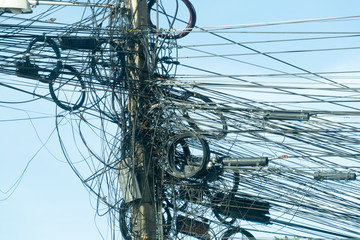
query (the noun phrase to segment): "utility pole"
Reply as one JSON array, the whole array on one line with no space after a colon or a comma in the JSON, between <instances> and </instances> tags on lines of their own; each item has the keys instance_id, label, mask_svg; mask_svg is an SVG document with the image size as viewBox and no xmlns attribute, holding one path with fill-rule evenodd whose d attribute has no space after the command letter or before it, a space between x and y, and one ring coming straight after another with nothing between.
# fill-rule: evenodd
<instances>
[{"instance_id":1,"label":"utility pole","mask_svg":"<svg viewBox=\"0 0 360 240\"><path fill-rule=\"evenodd\" d=\"M128 91L129 101L128 105L130 126L130 156L135 175L139 184L139 188L142 196L131 203L131 239L156 239L156 216L154 196L154 176L151 152L149 144L149 122L147 114L150 90L147 86L151 75L149 64L148 47L148 19L147 0L125 0L125 6L128 10L128 18L130 22L130 29L128 33L127 44L127 50L129 52L127 60L128 78Z\"/></svg>"}]
</instances>

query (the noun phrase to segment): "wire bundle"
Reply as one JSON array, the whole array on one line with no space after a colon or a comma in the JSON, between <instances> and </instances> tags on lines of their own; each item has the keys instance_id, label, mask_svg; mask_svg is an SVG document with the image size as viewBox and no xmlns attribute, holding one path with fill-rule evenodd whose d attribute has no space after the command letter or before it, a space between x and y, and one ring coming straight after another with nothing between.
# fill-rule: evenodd
<instances>
[{"instance_id":1,"label":"wire bundle","mask_svg":"<svg viewBox=\"0 0 360 240\"><path fill-rule=\"evenodd\" d=\"M120 231L125 239L131 239L132 224L138 217L131 204L125 201L132 181L139 172L134 162L129 160L133 158L137 139L146 139L146 146L153 165L149 172L155 173L153 200L159 212L156 218L159 228L156 234L166 239L215 239L272 237L276 234L291 236L324 238L343 237L347 238L359 236L360 211L358 206L359 184L354 178L359 175L359 88L356 81L358 69L342 69L338 71L312 71L286 60L286 54L355 50L359 46L336 46L332 48L304 49L257 50L267 44L277 43L320 42L330 40L357 39L360 35L355 32L247 32L239 29L259 26L228 26L211 29L195 27L196 15L194 6L186 0L172 2L173 13L165 1L149 1L149 31L143 32L132 28L132 19L118 1L97 1L97 3L114 4L114 8L87 8L78 22L60 23L48 19L66 9L62 7L50 7L40 14L27 18L4 14L0 15L0 44L1 86L22 92L32 97L32 101L51 101L57 107L56 128L63 153L69 164L83 183L96 197L96 207L98 215L107 215L116 227L111 226L113 237ZM257 34L276 36L276 39L242 42L234 41L230 34ZM177 43L191 37L190 31L205 34L215 41L210 43L181 45ZM225 165L225 158L241 161L247 159L266 158L269 162L264 166ZM211 61L219 58L247 72L216 69ZM145 59L147 71L140 84L136 76L144 73L133 64L136 58ZM123 167L132 173L130 182L119 182L119 172ZM320 19L309 21L330 24L344 19ZM143 122L141 133L132 124L133 118ZM299 34L306 37L285 37L279 34ZM227 54L222 51L224 46L231 47L232 52ZM336 181L315 176L336 176ZM137 99L139 106L131 106L131 99ZM161 26L154 21L159 14L162 21ZM209 59L208 65L201 64L199 59ZM268 25L294 24L289 22ZM189 14L182 20L184 12ZM346 20L357 20L356 16ZM265 59L265 64L257 59Z\"/></svg>"}]
</instances>

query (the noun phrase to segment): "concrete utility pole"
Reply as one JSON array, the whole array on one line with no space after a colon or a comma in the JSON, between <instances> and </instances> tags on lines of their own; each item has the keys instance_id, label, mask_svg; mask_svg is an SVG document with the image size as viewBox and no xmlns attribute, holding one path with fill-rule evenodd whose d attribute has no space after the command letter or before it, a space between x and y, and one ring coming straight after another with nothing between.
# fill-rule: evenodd
<instances>
[{"instance_id":1,"label":"concrete utility pole","mask_svg":"<svg viewBox=\"0 0 360 240\"><path fill-rule=\"evenodd\" d=\"M128 14L131 27L130 26L129 38L127 39L129 52L127 61L130 81L129 86L129 108L131 144L131 158L138 182L141 194L141 198L133 201L131 205L131 218L132 228L131 233L132 239L156 239L156 216L154 196L154 175L151 162L152 160L150 151L148 135L149 127L147 115L149 91L147 86L151 74L149 71L149 57L146 53L148 52L148 39L147 35L148 29L148 21L147 0L125 0L125 7L129 10Z\"/></svg>"}]
</instances>

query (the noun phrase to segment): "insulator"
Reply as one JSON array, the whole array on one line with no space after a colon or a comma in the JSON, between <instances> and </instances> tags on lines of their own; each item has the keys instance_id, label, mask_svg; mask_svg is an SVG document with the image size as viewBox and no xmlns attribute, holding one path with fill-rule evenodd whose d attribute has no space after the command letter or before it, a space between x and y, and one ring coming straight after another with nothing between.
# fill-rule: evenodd
<instances>
[{"instance_id":1,"label":"insulator","mask_svg":"<svg viewBox=\"0 0 360 240\"><path fill-rule=\"evenodd\" d=\"M270 111L265 113L264 118L266 120L283 120L304 121L308 121L310 117L310 114L308 113L302 112L298 112L280 111Z\"/></svg>"},{"instance_id":2,"label":"insulator","mask_svg":"<svg viewBox=\"0 0 360 240\"><path fill-rule=\"evenodd\" d=\"M340 172L315 172L314 175L314 179L317 180L321 181L326 180L356 180L356 175L355 173L347 172L346 173Z\"/></svg>"},{"instance_id":3,"label":"insulator","mask_svg":"<svg viewBox=\"0 0 360 240\"><path fill-rule=\"evenodd\" d=\"M258 158L223 158L222 160L224 168L225 167L235 167L252 166L267 166L268 164L268 158L266 157L260 157Z\"/></svg>"}]
</instances>

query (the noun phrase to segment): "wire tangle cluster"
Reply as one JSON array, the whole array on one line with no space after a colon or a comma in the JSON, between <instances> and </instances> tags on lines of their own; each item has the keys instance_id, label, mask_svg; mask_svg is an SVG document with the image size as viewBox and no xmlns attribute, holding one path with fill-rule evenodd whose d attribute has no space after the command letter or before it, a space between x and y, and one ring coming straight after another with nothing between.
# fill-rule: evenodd
<instances>
[{"instance_id":1,"label":"wire tangle cluster","mask_svg":"<svg viewBox=\"0 0 360 240\"><path fill-rule=\"evenodd\" d=\"M132 229L139 217L134 201L142 201L139 173L154 177L144 184L154 185L151 202L156 206L157 239L250 239L272 237L276 234L308 238L354 238L360 236L359 182L356 178L360 171L360 128L359 87L357 82L359 69L324 71L313 71L287 60L287 54L310 54L314 52L332 52L358 49L359 46L336 46L332 48L286 49L261 51L267 44L317 42L339 39L359 39L359 32L286 32L288 37L282 37L284 32L250 31L258 25L246 27L249 31L238 31L245 26L210 28L197 27L195 7L189 0L148 0L148 25L145 30L134 28L134 17L124 2L117 0L100 0L90 2L112 6L107 8L86 7L80 20L71 23L59 22L51 17L65 12L67 7L51 6L41 13L30 17L1 13L0 18L0 86L30 96L22 102L50 102L56 111L56 130L63 154L72 169L86 187L96 198L96 213L110 219L111 239L115 239L119 233L125 239L140 239ZM268 40L244 41L233 40L235 34L272 36ZM205 33L211 41L197 44L186 42L186 38ZM216 67L218 59L234 64L238 69L230 72ZM151 167L145 169L137 165L135 157L144 154ZM309 21L326 24L343 20L334 18ZM233 50L228 54L216 48L229 47ZM264 59L272 64L264 64L257 59ZM143 153L138 153L140 145L144 147ZM210 63L200 65L199 59ZM286 22L271 25L295 24ZM348 21L359 18L355 16Z\"/></svg>"}]
</instances>

